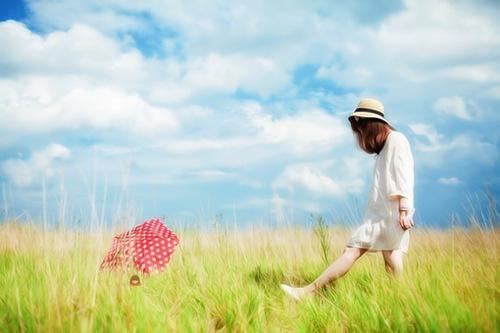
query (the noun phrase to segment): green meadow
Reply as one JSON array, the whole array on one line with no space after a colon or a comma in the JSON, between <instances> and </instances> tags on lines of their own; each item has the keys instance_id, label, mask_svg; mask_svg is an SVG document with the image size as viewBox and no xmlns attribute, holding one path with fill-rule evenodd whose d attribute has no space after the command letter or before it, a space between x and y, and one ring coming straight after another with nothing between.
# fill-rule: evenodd
<instances>
[{"instance_id":1,"label":"green meadow","mask_svg":"<svg viewBox=\"0 0 500 333\"><path fill-rule=\"evenodd\" d=\"M499 332L499 323L498 228L474 226L444 230L414 227L411 231L410 251L406 258L404 275L399 281L386 273L381 253L366 253L344 277L323 290L313 299L297 302L286 297L279 287L282 282L299 285L312 281L341 251L350 234L347 228L328 226L323 223L312 229L287 226L272 229L253 227L243 230L216 228L212 231L190 230L173 230L180 236L181 242L164 273L141 278L141 286L130 286L129 280L134 271L99 271L98 267L112 240L113 232L79 232L60 229L46 231L33 225L3 223L0 227L0 332L7 332L225 332L433 332Z\"/></svg>"}]
</instances>

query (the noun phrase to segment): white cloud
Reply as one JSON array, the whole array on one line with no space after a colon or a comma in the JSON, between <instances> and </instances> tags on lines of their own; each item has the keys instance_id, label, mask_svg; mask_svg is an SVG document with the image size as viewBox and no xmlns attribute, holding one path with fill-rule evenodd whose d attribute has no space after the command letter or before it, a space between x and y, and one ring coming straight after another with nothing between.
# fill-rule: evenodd
<instances>
[{"instance_id":1,"label":"white cloud","mask_svg":"<svg viewBox=\"0 0 500 333\"><path fill-rule=\"evenodd\" d=\"M108 81L119 82L128 81L140 78L142 69L145 64L142 56L135 48L124 51L118 42L104 35L91 27L79 24L72 25L67 31L56 31L44 36L31 32L24 24L14 21L0 22L0 43L5 46L5 51L0 54L0 64L8 73L13 72L17 74L24 73L50 76L59 75L72 75L76 74L98 78L102 78Z\"/></svg>"},{"instance_id":2,"label":"white cloud","mask_svg":"<svg viewBox=\"0 0 500 333\"><path fill-rule=\"evenodd\" d=\"M225 54L213 52L209 54L189 58L185 61L165 60L165 67L168 63L169 69L165 77L161 78L156 77L150 88L149 95L152 100L160 102L173 103L182 103L198 97L212 96L216 94L230 94L240 90L265 98L290 86L291 80L291 74L281 66L279 62L264 56L255 56L237 53Z\"/></svg>"},{"instance_id":3,"label":"white cloud","mask_svg":"<svg viewBox=\"0 0 500 333\"><path fill-rule=\"evenodd\" d=\"M446 177L442 177L438 179L438 182L444 185L453 186L454 186L462 184L462 181L459 179L455 177L451 177L447 178Z\"/></svg>"},{"instance_id":4,"label":"white cloud","mask_svg":"<svg viewBox=\"0 0 500 333\"><path fill-rule=\"evenodd\" d=\"M409 125L410 129L416 134L424 137L426 142L416 141L416 147L417 151L427 154L432 154L426 157L425 162L435 166L439 165L446 160L449 162L458 159L466 159L471 162L475 162L486 165L494 165L498 159L499 153L494 144L480 140L468 134L461 134L454 136L447 137L443 134L439 133L431 124L415 123Z\"/></svg>"},{"instance_id":5,"label":"white cloud","mask_svg":"<svg viewBox=\"0 0 500 333\"><path fill-rule=\"evenodd\" d=\"M214 52L180 59L175 58L159 59L147 59L136 49L119 40L114 40L91 27L81 24L74 24L66 31L55 31L44 36L31 32L24 24L13 21L0 22L0 43L6 46L6 52L0 53L0 65L5 73L15 79L22 75L47 79L63 80L68 88L82 81L93 87L98 86L112 87L127 94L132 93L138 95L148 103L173 104L187 109L189 101L198 97L214 96L214 94L230 94L240 90L266 97L288 87L291 81L291 74L275 59L262 55L253 55L239 52L227 53Z\"/></svg>"},{"instance_id":6,"label":"white cloud","mask_svg":"<svg viewBox=\"0 0 500 333\"><path fill-rule=\"evenodd\" d=\"M41 181L40 178L49 179L62 171L57 165L59 161L68 159L71 155L71 151L65 146L58 144L52 144L43 149L35 152L34 152L30 158L26 160L20 159L8 159L1 165L4 172L15 185L20 186L28 186L32 184L36 181Z\"/></svg>"},{"instance_id":7,"label":"white cloud","mask_svg":"<svg viewBox=\"0 0 500 333\"><path fill-rule=\"evenodd\" d=\"M191 172L187 172L188 178L191 179L195 179L205 181L214 181L224 179L232 178L237 179L238 177L238 173L236 172L230 172L222 170L216 169L200 169L202 170L198 170Z\"/></svg>"},{"instance_id":8,"label":"white cloud","mask_svg":"<svg viewBox=\"0 0 500 333\"><path fill-rule=\"evenodd\" d=\"M123 155L127 155L139 152L140 151L138 148L134 148L126 146L109 145L103 144L98 144L93 146L93 150L103 155L104 156L114 156L114 157Z\"/></svg>"},{"instance_id":9,"label":"white cloud","mask_svg":"<svg viewBox=\"0 0 500 333\"><path fill-rule=\"evenodd\" d=\"M112 129L146 136L151 134L166 133L179 128L179 121L168 108L151 104L132 87L137 85L146 87L141 81L148 78L145 61L137 50L123 51L118 43L87 26L75 25L67 31L59 31L43 36L31 32L23 24L12 21L0 22L0 43L7 47L0 55L0 66L6 74L0 81L0 114L3 119L10 119L0 125L4 133L8 132L14 134L36 132L49 132L55 130L83 130L94 129L103 130Z\"/></svg>"},{"instance_id":10,"label":"white cloud","mask_svg":"<svg viewBox=\"0 0 500 333\"><path fill-rule=\"evenodd\" d=\"M244 54L249 58L243 62L249 67L262 70L276 74L290 73L299 63L322 64L324 68L335 68L340 71L339 80L346 79L346 84L361 85L364 81L368 87L375 82L387 84L395 79L418 80L417 76L422 76L427 82L441 75L449 75L471 80L498 80L499 68L494 65L500 54L500 35L494 12L485 3L441 1L437 0L406 0L400 11L394 12L376 26L354 24L360 8L359 4L338 4L330 2L300 2L285 7L277 3L264 1L220 3L188 3L180 1L113 1L103 4L98 0L53 2L31 0L28 4L36 22L42 26L57 29L67 29L77 22L108 33L130 31L147 33L159 28L175 33L165 36L163 44L179 44L183 55L194 68L212 65L219 75L220 62L225 63L222 77L227 77L228 86L234 76L242 75L240 67L234 75L224 71L240 63L238 54ZM260 84L273 86L281 79L268 75ZM273 89L256 87L252 82L249 88L262 95ZM336 53L344 62L340 68L331 64ZM474 59L493 63L486 72ZM371 17L384 14L379 5L373 7ZM368 4L363 4L363 11L370 11ZM151 19L146 22L144 13L150 14ZM213 54L213 59L206 59L209 54ZM433 52L421 52L422 48ZM416 74L407 77L407 72ZM199 81L195 74L194 83Z\"/></svg>"},{"instance_id":11,"label":"white cloud","mask_svg":"<svg viewBox=\"0 0 500 333\"><path fill-rule=\"evenodd\" d=\"M231 149L242 148L260 143L260 142L250 137L235 137L231 138L221 138L199 139L183 139L169 140L156 146L167 151L182 154L187 154L203 150L210 150Z\"/></svg>"},{"instance_id":12,"label":"white cloud","mask_svg":"<svg viewBox=\"0 0 500 333\"><path fill-rule=\"evenodd\" d=\"M274 118L269 114L264 113L260 105L256 104L251 104L247 106L246 111L251 124L258 130L257 137L261 142L272 143L284 143L288 149L297 153L319 152L328 150L335 146L339 146L350 138L350 130L338 117L330 115L319 109L305 110L298 113L277 118Z\"/></svg>"},{"instance_id":13,"label":"white cloud","mask_svg":"<svg viewBox=\"0 0 500 333\"><path fill-rule=\"evenodd\" d=\"M485 165L492 166L498 162L499 155L500 153L495 145L491 143L483 141L477 138L467 134L461 134L453 137L446 150L455 158L478 163Z\"/></svg>"},{"instance_id":14,"label":"white cloud","mask_svg":"<svg viewBox=\"0 0 500 333\"><path fill-rule=\"evenodd\" d=\"M326 174L336 163L334 160L328 160L321 163L296 164L287 166L272 184L274 191L283 189L293 193L297 192L304 189L313 194L319 196L342 197L350 193L358 193L362 190L364 183L361 173L362 169L355 160L359 161L359 159L345 158L342 165L335 170L342 172L342 180L335 180Z\"/></svg>"},{"instance_id":15,"label":"white cloud","mask_svg":"<svg viewBox=\"0 0 500 333\"><path fill-rule=\"evenodd\" d=\"M109 1L105 2L97 1L86 1L84 2L76 0L56 1L43 1L29 0L27 3L29 9L34 15L33 21L41 28L45 30L60 29L64 29L70 26L75 22L79 22L91 26L96 26L101 30L109 33L118 32L126 32L132 30L144 30L146 22L138 13L135 15L127 8L121 5L122 1Z\"/></svg>"},{"instance_id":16,"label":"white cloud","mask_svg":"<svg viewBox=\"0 0 500 333\"><path fill-rule=\"evenodd\" d=\"M409 124L416 137L416 149L423 162L438 165L445 161L495 165L498 160L497 146L481 139L474 132L482 123L476 122L470 132L459 134L447 133L421 122L429 118L429 105L435 102L436 111L466 120L473 119L482 112L494 113L494 105L483 107L483 99L498 99L497 87L500 80L500 30L496 13L485 10L485 4L472 1L406 0L404 8L388 16L375 7L372 14L385 19L372 24L357 17L362 9L372 15L365 3L344 5L339 2L297 2L283 7L281 3L265 1L239 2L132 1L128 0L50 1L29 0L27 4L31 16L27 19L34 30L14 21L0 22L0 73L0 117L10 121L0 123L0 146L11 148L21 141L28 147L31 140L52 141L69 134L77 145L88 146L80 138L97 140L97 155L106 162L99 171L114 175L120 158L132 160L132 183L178 184L186 174L196 182L230 179L264 191L270 182L254 175L264 169L266 174L278 168L283 171L275 180L277 194L271 199L276 213L284 219L284 205L292 210L301 204L281 197L281 191L301 191L327 197L361 192L369 162L339 155L354 144L344 115L350 112L361 95L379 95L395 124ZM27 167L28 160L12 159L9 172L17 174L18 183L34 183L40 174ZM74 148L80 165L91 165L88 147ZM303 163L306 157L310 160L329 159L333 154L335 158L331 164ZM331 86L315 79L331 79ZM240 102L253 98L256 102Z\"/></svg>"},{"instance_id":17,"label":"white cloud","mask_svg":"<svg viewBox=\"0 0 500 333\"><path fill-rule=\"evenodd\" d=\"M406 10L390 17L383 22L377 34L377 43L379 43L379 49L386 51L395 59L405 59L405 63L446 62L452 63L469 58L474 54L483 58L498 55L500 43L499 31L500 29L493 19L486 16L480 10L480 6L473 7L448 1L430 0L405 0ZM426 49L430 52L420 52Z\"/></svg>"},{"instance_id":18,"label":"white cloud","mask_svg":"<svg viewBox=\"0 0 500 333\"><path fill-rule=\"evenodd\" d=\"M0 125L5 131L46 132L57 130L113 129L127 133L133 133L146 136L161 133L167 133L178 128L178 121L170 110L164 108L151 105L135 94L122 91L114 87L99 86L93 87L87 82L74 79L67 80L59 79L30 77L11 80L0 80L0 103L2 107L0 111L2 118L10 120Z\"/></svg>"},{"instance_id":19,"label":"white cloud","mask_svg":"<svg viewBox=\"0 0 500 333\"><path fill-rule=\"evenodd\" d=\"M294 114L278 117L274 117L267 113L259 103L253 102L246 102L239 105L242 116L234 126L240 126L241 130L239 135L224 137L189 139L179 138L161 142L156 145L167 151L184 154L204 150L220 150L229 149L234 150L248 147L276 145L282 148L285 152L298 155L317 154L339 146L348 141L352 136L347 126L336 116L330 115L320 109L301 110Z\"/></svg>"},{"instance_id":20,"label":"white cloud","mask_svg":"<svg viewBox=\"0 0 500 333\"><path fill-rule=\"evenodd\" d=\"M442 151L447 149L447 144L443 142L445 138L442 134L440 134L434 129L432 125L428 124L420 123L409 124L410 129L417 135L425 137L427 141L425 144L419 141L416 144L416 149L423 152L433 152Z\"/></svg>"},{"instance_id":21,"label":"white cloud","mask_svg":"<svg viewBox=\"0 0 500 333\"><path fill-rule=\"evenodd\" d=\"M303 202L300 206L306 211L310 213L319 213L321 212L323 208L322 205L316 202Z\"/></svg>"},{"instance_id":22,"label":"white cloud","mask_svg":"<svg viewBox=\"0 0 500 333\"><path fill-rule=\"evenodd\" d=\"M335 61L322 66L318 73L318 77L330 78L337 84L362 88L369 90L383 86L388 88L387 96L394 94L394 99L403 94L411 94L417 99L418 90L412 89L408 84L427 84L425 92L429 95L433 88L443 89L442 82L446 82L446 86L453 92L453 87L458 87L465 82L471 84L494 84L500 82L500 29L495 17L484 4L464 1L460 2L433 0L405 0L405 9L387 17L379 26L362 28L347 24L342 28L337 27L331 32L341 40L336 40L338 46L336 50L341 56ZM342 35L348 36L357 43L353 53L352 45L343 41Z\"/></svg>"},{"instance_id":23,"label":"white cloud","mask_svg":"<svg viewBox=\"0 0 500 333\"><path fill-rule=\"evenodd\" d=\"M442 113L451 115L459 118L465 120L471 120L472 118L470 114L467 109L466 105L462 97L458 96L451 96L449 97L444 97L440 98L435 102L433 106L435 110Z\"/></svg>"},{"instance_id":24,"label":"white cloud","mask_svg":"<svg viewBox=\"0 0 500 333\"><path fill-rule=\"evenodd\" d=\"M306 189L312 193L320 195L333 196L339 196L343 194L341 186L329 177L323 174L320 170L316 170L304 165L295 165L293 166L288 166L278 178L273 182L273 188L277 189L281 189L283 188L293 192L296 187L301 187Z\"/></svg>"},{"instance_id":25,"label":"white cloud","mask_svg":"<svg viewBox=\"0 0 500 333\"><path fill-rule=\"evenodd\" d=\"M489 64L485 63L469 65L459 65L437 70L433 76L427 76L427 80L431 80L437 78L450 80L467 81L479 84L483 83L488 84L500 83L500 65L494 62Z\"/></svg>"},{"instance_id":26,"label":"white cloud","mask_svg":"<svg viewBox=\"0 0 500 333\"><path fill-rule=\"evenodd\" d=\"M227 208L236 208L240 209L241 208L245 209L250 208L266 208L272 210L273 210L273 200L266 197L247 197L242 200L238 202L226 205Z\"/></svg>"},{"instance_id":27,"label":"white cloud","mask_svg":"<svg viewBox=\"0 0 500 333\"><path fill-rule=\"evenodd\" d=\"M239 54L222 55L213 53L199 58L195 58L186 65L187 69L183 79L187 87L196 91L204 91L209 92L213 91L232 92L240 88L246 91L253 92L265 97L274 92L285 87L290 82L290 75L280 66L271 59L263 57L250 57Z\"/></svg>"}]
</instances>

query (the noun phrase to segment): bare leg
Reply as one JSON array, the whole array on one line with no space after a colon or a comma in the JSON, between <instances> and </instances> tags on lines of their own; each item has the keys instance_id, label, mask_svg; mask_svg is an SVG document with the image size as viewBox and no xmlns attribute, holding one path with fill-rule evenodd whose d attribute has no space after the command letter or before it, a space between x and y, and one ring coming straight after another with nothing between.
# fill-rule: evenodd
<instances>
[{"instance_id":1,"label":"bare leg","mask_svg":"<svg viewBox=\"0 0 500 333\"><path fill-rule=\"evenodd\" d=\"M384 259L386 271L394 276L394 277L399 278L402 276L403 270L403 260L404 254L405 253L400 250L386 250L382 251Z\"/></svg>"},{"instance_id":2,"label":"bare leg","mask_svg":"<svg viewBox=\"0 0 500 333\"><path fill-rule=\"evenodd\" d=\"M335 261L313 282L308 286L311 291L316 291L331 282L332 282L346 274L350 269L356 260L364 254L368 250L361 248L345 247L343 254Z\"/></svg>"},{"instance_id":3,"label":"bare leg","mask_svg":"<svg viewBox=\"0 0 500 333\"><path fill-rule=\"evenodd\" d=\"M349 247L345 247L343 254L328 267L315 281L304 287L300 288L293 288L286 285L282 285L282 289L296 299L300 299L303 295L312 294L324 286L346 274L352 266L355 261L365 253L367 249Z\"/></svg>"}]
</instances>

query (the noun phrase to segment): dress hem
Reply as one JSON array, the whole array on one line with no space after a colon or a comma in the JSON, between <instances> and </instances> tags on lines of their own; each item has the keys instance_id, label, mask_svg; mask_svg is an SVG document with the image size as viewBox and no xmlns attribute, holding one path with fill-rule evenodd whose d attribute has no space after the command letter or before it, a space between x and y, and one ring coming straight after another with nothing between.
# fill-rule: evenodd
<instances>
[{"instance_id":1,"label":"dress hem","mask_svg":"<svg viewBox=\"0 0 500 333\"><path fill-rule=\"evenodd\" d=\"M400 250L406 254L408 253L408 249L402 248L385 249L373 248L369 248L361 246L350 244L346 244L346 247L357 248L365 249L369 252L374 252L387 251Z\"/></svg>"}]
</instances>

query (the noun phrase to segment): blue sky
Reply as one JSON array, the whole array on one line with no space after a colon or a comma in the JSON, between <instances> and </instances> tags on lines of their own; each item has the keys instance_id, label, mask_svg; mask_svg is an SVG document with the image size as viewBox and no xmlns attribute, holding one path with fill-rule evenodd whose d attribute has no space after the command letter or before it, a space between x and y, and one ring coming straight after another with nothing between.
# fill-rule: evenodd
<instances>
[{"instance_id":1,"label":"blue sky","mask_svg":"<svg viewBox=\"0 0 500 333\"><path fill-rule=\"evenodd\" d=\"M4 217L41 219L45 211L48 219L84 224L110 217L140 219L163 215L180 223L213 223L216 219L243 224L307 223L309 213L322 214L338 223L348 220L355 223L366 202L374 159L357 149L346 118L361 97L376 97L384 102L388 119L409 138L415 158L417 224L449 227L452 212L464 216L470 201L483 200L482 191L489 187L496 199L500 197L499 178L500 26L497 22L500 6L494 1L442 1L432 0L331 2L205 1L190 4L184 1L48 1L4 2L0 3L0 181L2 185L2 213Z\"/></svg>"}]
</instances>

